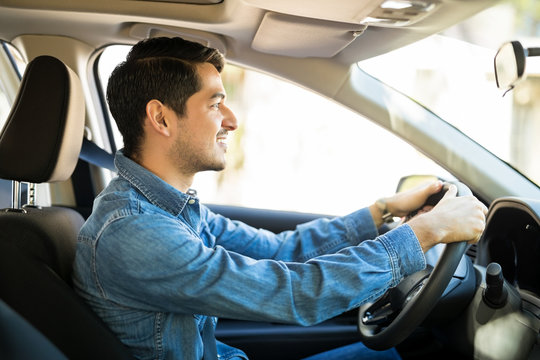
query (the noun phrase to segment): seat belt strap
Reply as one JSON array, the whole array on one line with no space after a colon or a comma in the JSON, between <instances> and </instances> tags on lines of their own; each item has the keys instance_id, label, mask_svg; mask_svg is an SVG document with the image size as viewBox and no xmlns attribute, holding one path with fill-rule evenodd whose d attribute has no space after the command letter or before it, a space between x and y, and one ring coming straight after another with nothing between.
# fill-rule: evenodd
<instances>
[{"instance_id":1,"label":"seat belt strap","mask_svg":"<svg viewBox=\"0 0 540 360\"><path fill-rule=\"evenodd\" d=\"M117 170L114 164L114 155L101 148L91 141L85 138L84 137L79 158L93 165L107 169L117 173Z\"/></svg>"}]
</instances>

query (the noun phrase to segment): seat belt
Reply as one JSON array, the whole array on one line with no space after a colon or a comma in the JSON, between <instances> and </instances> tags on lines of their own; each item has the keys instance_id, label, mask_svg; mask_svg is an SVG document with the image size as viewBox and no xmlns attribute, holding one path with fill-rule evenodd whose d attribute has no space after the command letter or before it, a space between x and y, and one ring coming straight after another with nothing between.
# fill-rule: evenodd
<instances>
[{"instance_id":1,"label":"seat belt","mask_svg":"<svg viewBox=\"0 0 540 360\"><path fill-rule=\"evenodd\" d=\"M217 355L217 350L216 339L214 333L214 325L211 317L207 316L205 320L205 324L204 324L202 332L203 350L203 360L217 360L218 356Z\"/></svg>"},{"instance_id":2,"label":"seat belt","mask_svg":"<svg viewBox=\"0 0 540 360\"><path fill-rule=\"evenodd\" d=\"M85 138L83 140L81 151L79 155L79 158L93 165L110 170L114 172L118 172L114 164L114 155L101 148L91 141Z\"/></svg>"}]
</instances>

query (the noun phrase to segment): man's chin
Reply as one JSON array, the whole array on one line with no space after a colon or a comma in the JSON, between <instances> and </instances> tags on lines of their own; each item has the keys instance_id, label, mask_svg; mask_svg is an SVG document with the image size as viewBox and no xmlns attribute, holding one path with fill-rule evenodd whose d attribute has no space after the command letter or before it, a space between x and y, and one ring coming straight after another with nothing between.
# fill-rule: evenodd
<instances>
[{"instance_id":1,"label":"man's chin","mask_svg":"<svg viewBox=\"0 0 540 360\"><path fill-rule=\"evenodd\" d=\"M211 166L209 166L205 169L200 171L221 171L225 169L225 165L227 164L223 163L221 164L214 164Z\"/></svg>"}]
</instances>

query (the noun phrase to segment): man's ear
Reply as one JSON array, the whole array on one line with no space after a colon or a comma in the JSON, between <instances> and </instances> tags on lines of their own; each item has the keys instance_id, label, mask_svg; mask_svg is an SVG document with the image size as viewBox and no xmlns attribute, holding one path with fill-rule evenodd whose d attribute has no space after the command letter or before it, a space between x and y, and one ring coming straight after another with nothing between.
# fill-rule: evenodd
<instances>
[{"instance_id":1,"label":"man's ear","mask_svg":"<svg viewBox=\"0 0 540 360\"><path fill-rule=\"evenodd\" d=\"M169 127L168 120L165 115L167 113L165 105L158 100L152 99L147 103L146 108L146 120L151 128L161 134L165 136L170 136L170 131Z\"/></svg>"}]
</instances>

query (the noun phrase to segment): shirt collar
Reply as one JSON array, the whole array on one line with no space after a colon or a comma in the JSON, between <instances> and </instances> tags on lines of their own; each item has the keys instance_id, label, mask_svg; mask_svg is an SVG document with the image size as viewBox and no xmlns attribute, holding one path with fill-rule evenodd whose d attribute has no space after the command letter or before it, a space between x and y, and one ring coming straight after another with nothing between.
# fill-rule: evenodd
<instances>
[{"instance_id":1,"label":"shirt collar","mask_svg":"<svg viewBox=\"0 0 540 360\"><path fill-rule=\"evenodd\" d=\"M118 170L118 174L129 182L133 186L141 192L150 202L177 217L184 209L190 200L194 200L198 201L195 191L190 189L187 194L180 191L173 187L151 172L124 155L121 149L115 154L115 164Z\"/></svg>"}]
</instances>

